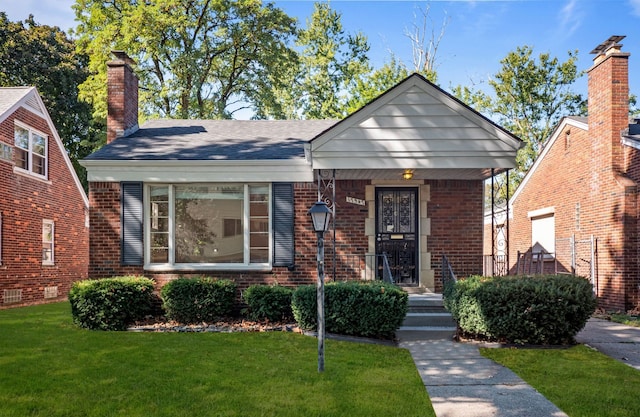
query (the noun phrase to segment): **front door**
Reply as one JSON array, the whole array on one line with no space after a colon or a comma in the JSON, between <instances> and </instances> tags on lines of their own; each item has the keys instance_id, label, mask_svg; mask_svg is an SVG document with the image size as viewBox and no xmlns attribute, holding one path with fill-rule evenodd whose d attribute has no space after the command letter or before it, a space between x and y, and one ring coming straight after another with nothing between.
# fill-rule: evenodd
<instances>
[{"instance_id":1,"label":"front door","mask_svg":"<svg viewBox=\"0 0 640 417\"><path fill-rule=\"evenodd\" d=\"M376 188L376 251L377 255L386 254L394 281L398 284L405 285L418 285L418 269L418 248L417 215L418 193L417 188Z\"/></svg>"}]
</instances>

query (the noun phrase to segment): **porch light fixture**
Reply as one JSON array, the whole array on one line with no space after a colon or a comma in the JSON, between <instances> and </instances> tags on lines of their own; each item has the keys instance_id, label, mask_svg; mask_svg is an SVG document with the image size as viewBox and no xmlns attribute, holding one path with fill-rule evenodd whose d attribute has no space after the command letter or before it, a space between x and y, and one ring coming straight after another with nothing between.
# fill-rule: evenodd
<instances>
[{"instance_id":1,"label":"porch light fixture","mask_svg":"<svg viewBox=\"0 0 640 417\"><path fill-rule=\"evenodd\" d=\"M331 216L331 211L325 202L318 201L309 209L308 213L312 219L314 231L319 234L322 234L328 230Z\"/></svg>"},{"instance_id":2,"label":"porch light fixture","mask_svg":"<svg viewBox=\"0 0 640 417\"><path fill-rule=\"evenodd\" d=\"M402 178L405 180L411 180L413 177L413 171L409 169L405 169L403 173L402 174Z\"/></svg>"},{"instance_id":3,"label":"porch light fixture","mask_svg":"<svg viewBox=\"0 0 640 417\"><path fill-rule=\"evenodd\" d=\"M318 348L318 372L324 372L324 344L325 330L324 307L324 234L329 228L331 217L331 211L325 202L318 201L309 209L308 213L312 219L314 231L316 232L318 241L317 246L317 269L318 273L317 288L317 326Z\"/></svg>"}]
</instances>

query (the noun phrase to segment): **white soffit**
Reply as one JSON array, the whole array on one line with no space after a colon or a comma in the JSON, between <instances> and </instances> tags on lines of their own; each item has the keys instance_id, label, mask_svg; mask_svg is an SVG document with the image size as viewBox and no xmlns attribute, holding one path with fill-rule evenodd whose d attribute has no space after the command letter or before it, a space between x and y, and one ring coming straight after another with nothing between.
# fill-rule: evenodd
<instances>
[{"instance_id":1,"label":"white soffit","mask_svg":"<svg viewBox=\"0 0 640 417\"><path fill-rule=\"evenodd\" d=\"M520 141L465 105L417 75L413 75L371 103L311 141L311 150L314 169L347 169L398 168L424 169L457 168L514 168L517 149L522 145Z\"/></svg>"},{"instance_id":2,"label":"white soffit","mask_svg":"<svg viewBox=\"0 0 640 417\"><path fill-rule=\"evenodd\" d=\"M84 160L81 164L88 168L88 180L109 182L116 181L137 181L161 183L214 182L288 182L294 179L300 182L314 182L314 176L309 163L305 161L288 161L284 164L282 160L243 161L166 161L121 161L90 161Z\"/></svg>"}]
</instances>

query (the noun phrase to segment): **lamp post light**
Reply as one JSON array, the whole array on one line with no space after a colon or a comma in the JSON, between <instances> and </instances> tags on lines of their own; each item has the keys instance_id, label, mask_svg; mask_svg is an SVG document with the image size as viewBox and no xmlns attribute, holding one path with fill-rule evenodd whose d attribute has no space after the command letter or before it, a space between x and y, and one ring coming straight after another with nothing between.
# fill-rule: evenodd
<instances>
[{"instance_id":1,"label":"lamp post light","mask_svg":"<svg viewBox=\"0 0 640 417\"><path fill-rule=\"evenodd\" d=\"M318 201L309 209L308 213L312 219L314 231L316 232L318 241L317 246L317 269L318 273L317 286L317 324L318 346L318 372L324 372L324 342L325 330L324 307L324 233L328 230L331 217L331 211L325 202Z\"/></svg>"}]
</instances>

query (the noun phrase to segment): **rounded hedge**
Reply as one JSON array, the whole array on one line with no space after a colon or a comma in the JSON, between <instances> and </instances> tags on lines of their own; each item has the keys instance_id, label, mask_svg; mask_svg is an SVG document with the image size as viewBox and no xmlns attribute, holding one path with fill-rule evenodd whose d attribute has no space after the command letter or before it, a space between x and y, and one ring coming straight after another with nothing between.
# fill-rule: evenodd
<instances>
[{"instance_id":1,"label":"rounded hedge","mask_svg":"<svg viewBox=\"0 0 640 417\"><path fill-rule=\"evenodd\" d=\"M144 277L128 276L120 277L80 281L73 283L68 296L70 303L74 323L81 327L96 330L125 330L127 326L136 321L142 319L153 311L153 304L154 300L153 293L154 284L152 280Z\"/></svg>"},{"instance_id":2,"label":"rounded hedge","mask_svg":"<svg viewBox=\"0 0 640 417\"><path fill-rule=\"evenodd\" d=\"M391 339L395 336L395 332L402 324L406 315L408 306L408 294L398 287L394 285L381 282L363 283L353 281L351 282L336 282L328 283L325 287L325 326L326 332L337 334L386 339ZM317 330L317 291L315 285L297 287L292 296L292 308L296 321L301 328L308 330Z\"/></svg>"},{"instance_id":3,"label":"rounded hedge","mask_svg":"<svg viewBox=\"0 0 640 417\"><path fill-rule=\"evenodd\" d=\"M293 290L290 288L278 285L252 285L242 292L242 296L248 307L244 312L251 320L266 320L275 322L289 319L293 317L291 306L291 301Z\"/></svg>"},{"instance_id":4,"label":"rounded hedge","mask_svg":"<svg viewBox=\"0 0 640 417\"><path fill-rule=\"evenodd\" d=\"M191 324L205 322L211 322L221 318L231 316L233 312L236 289L236 285L233 281L226 279L219 280L208 277L197 277L195 278L179 278L169 282L161 290L163 305L167 318L186 324Z\"/></svg>"},{"instance_id":5,"label":"rounded hedge","mask_svg":"<svg viewBox=\"0 0 640 417\"><path fill-rule=\"evenodd\" d=\"M586 322L595 310L597 302L591 283L584 278L571 275L544 275L542 276L471 277L457 282L445 291L445 305L456 319L461 331L469 335L492 339L510 343L523 344L557 345L573 343L575 335L585 326Z\"/></svg>"}]
</instances>

